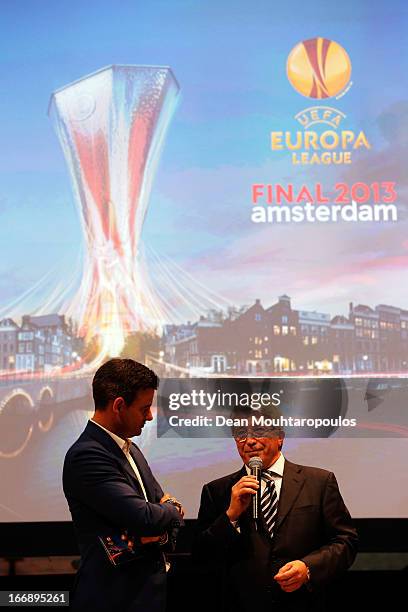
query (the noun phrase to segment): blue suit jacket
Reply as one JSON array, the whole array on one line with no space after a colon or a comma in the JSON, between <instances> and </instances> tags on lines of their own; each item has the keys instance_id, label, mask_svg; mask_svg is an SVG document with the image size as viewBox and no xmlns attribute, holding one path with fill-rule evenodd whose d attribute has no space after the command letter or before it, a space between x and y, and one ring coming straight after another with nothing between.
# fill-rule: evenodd
<instances>
[{"instance_id":1,"label":"blue suit jacket","mask_svg":"<svg viewBox=\"0 0 408 612\"><path fill-rule=\"evenodd\" d=\"M109 561L98 536L118 534L125 529L134 536L137 544L141 536L154 536L172 531L181 525L179 512L172 505L159 503L163 493L139 448L132 443L130 451L139 470L148 498L147 503L138 480L125 455L111 436L90 420L84 431L67 453L64 464L63 485L77 535L81 554L81 562L71 599L73 610L91 610L106 612L117 610L135 612L148 610L160 612L165 609L165 571L162 551L157 544L139 545L140 558L115 568Z\"/></svg>"}]
</instances>

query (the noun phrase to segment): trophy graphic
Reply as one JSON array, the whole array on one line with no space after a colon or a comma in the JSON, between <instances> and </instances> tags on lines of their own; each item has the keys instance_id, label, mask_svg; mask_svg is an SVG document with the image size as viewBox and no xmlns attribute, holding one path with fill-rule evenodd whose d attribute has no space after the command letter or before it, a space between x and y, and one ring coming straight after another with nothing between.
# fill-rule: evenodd
<instances>
[{"instance_id":1,"label":"trophy graphic","mask_svg":"<svg viewBox=\"0 0 408 612\"><path fill-rule=\"evenodd\" d=\"M179 87L170 69L166 67L112 65L83 78L53 93L49 107L49 114L63 150L69 170L86 245L84 267L81 285L67 313L78 321L80 335L87 341L98 337L100 358L118 355L123 347L127 332L152 328L157 322L157 307L145 275L140 255L140 238L154 175L168 126L177 101Z\"/></svg>"}]
</instances>

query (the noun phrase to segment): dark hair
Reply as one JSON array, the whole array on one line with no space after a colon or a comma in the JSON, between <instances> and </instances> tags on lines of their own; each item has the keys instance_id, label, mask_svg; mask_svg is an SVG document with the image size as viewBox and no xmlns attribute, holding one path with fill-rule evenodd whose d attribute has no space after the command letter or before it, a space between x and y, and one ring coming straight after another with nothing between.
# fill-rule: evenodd
<instances>
[{"instance_id":1,"label":"dark hair","mask_svg":"<svg viewBox=\"0 0 408 612\"><path fill-rule=\"evenodd\" d=\"M157 389L159 381L158 377L152 370L141 364L131 359L124 359L116 358L108 361L98 368L94 376L92 384L93 394L95 409L104 410L107 406L109 402L114 400L119 397L123 398L127 406L131 404L135 399L139 391L147 389Z\"/></svg>"}]
</instances>

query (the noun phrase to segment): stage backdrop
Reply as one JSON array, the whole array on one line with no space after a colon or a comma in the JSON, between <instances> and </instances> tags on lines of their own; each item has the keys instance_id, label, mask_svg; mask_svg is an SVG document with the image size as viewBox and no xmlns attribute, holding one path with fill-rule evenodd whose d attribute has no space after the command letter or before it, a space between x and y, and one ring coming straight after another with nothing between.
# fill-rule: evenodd
<instances>
[{"instance_id":1,"label":"stage backdrop","mask_svg":"<svg viewBox=\"0 0 408 612\"><path fill-rule=\"evenodd\" d=\"M407 269L408 265L407 178L408 121L406 36L408 18L405 0L328 2L323 0L187 2L183 1L57 2L2 2L1 70L0 259L0 521L42 521L70 519L61 487L62 459L93 413L90 386L94 370L110 356L135 357L159 372L163 388L179 394L205 389L237 391L245 378L248 389L277 392L282 415L311 418L317 404L320 418L342 419L318 429L310 420L308 432L288 437L283 451L289 459L334 470L347 503L355 517L408 517L407 435L408 317ZM161 390L160 432L152 421L138 441L164 487L182 500L190 518L196 516L202 484L239 467L234 440L200 431L169 429L161 420L169 416L170 394Z\"/></svg>"}]
</instances>

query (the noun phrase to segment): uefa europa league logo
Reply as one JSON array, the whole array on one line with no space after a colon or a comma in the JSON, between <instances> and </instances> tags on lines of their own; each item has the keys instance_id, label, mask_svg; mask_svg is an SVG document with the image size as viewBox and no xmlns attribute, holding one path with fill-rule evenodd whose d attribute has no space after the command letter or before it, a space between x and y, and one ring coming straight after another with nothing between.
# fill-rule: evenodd
<instances>
[{"instance_id":1,"label":"uefa europa league logo","mask_svg":"<svg viewBox=\"0 0 408 612\"><path fill-rule=\"evenodd\" d=\"M287 75L291 84L299 93L307 97L318 99L333 97L339 94L348 85L351 75L351 61L345 49L337 43L325 38L318 37L301 42L294 47L288 56L287 65Z\"/></svg>"}]
</instances>

